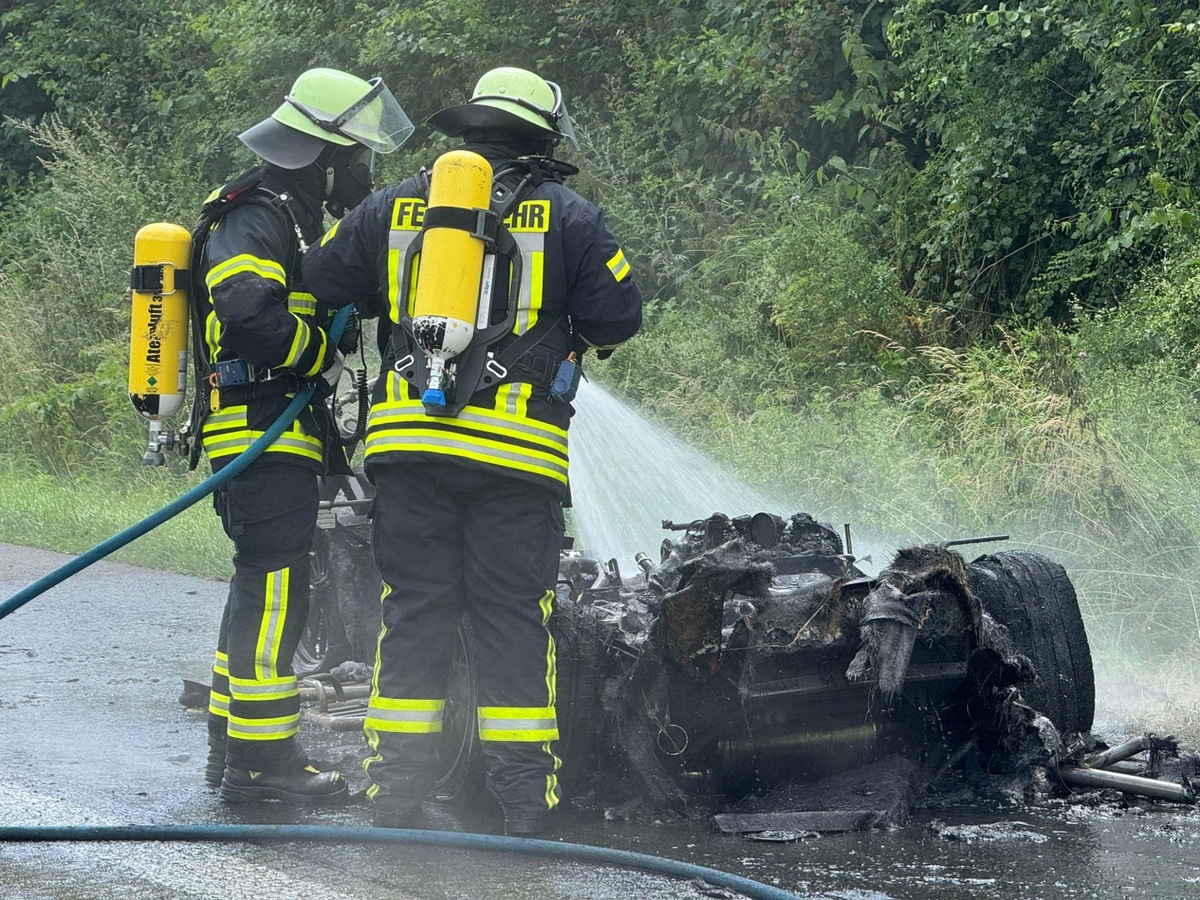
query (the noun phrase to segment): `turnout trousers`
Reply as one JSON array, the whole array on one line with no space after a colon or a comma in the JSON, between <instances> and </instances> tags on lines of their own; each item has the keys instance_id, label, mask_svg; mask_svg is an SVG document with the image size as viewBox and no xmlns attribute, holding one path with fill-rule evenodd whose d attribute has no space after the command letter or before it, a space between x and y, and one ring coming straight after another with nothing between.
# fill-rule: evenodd
<instances>
[{"instance_id":1,"label":"turnout trousers","mask_svg":"<svg viewBox=\"0 0 1200 900\"><path fill-rule=\"evenodd\" d=\"M560 764L550 745L559 738L555 713L556 670L555 647L549 628L563 527L561 500L551 488L442 461L388 462L370 468L377 492L373 544L383 581L381 633L365 732L373 753L363 764L371 782L367 792L378 809L411 810L435 787L439 746L446 702L449 662L460 619L466 612L472 632L478 694L475 718L487 766L487 787L509 816L539 815L555 807L561 797L556 773Z\"/></svg>"},{"instance_id":2,"label":"turnout trousers","mask_svg":"<svg viewBox=\"0 0 1200 900\"><path fill-rule=\"evenodd\" d=\"M237 768L271 771L294 763L301 752L295 738L300 724L300 699L292 659L308 615L309 595L309 559L318 505L317 476L309 469L273 460L257 460L220 490L214 501L225 530L235 545L234 572L218 635L209 710L210 739L226 738L226 762Z\"/></svg>"}]
</instances>

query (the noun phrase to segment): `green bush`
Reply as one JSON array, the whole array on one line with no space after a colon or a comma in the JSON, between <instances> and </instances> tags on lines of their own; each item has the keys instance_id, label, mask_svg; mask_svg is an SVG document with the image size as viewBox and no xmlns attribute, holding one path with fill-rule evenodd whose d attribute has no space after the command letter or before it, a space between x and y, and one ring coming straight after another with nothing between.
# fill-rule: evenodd
<instances>
[{"instance_id":1,"label":"green bush","mask_svg":"<svg viewBox=\"0 0 1200 900\"><path fill-rule=\"evenodd\" d=\"M143 224L180 217L193 198L176 196L152 173L129 163L118 138L93 119L78 131L69 130L53 116L34 131L34 138L48 153L48 177L6 214L6 227L0 233L0 347L8 364L0 370L0 441L55 472L68 473L124 457L129 446L140 448L136 415L126 398L129 318L128 279L135 235Z\"/></svg>"}]
</instances>

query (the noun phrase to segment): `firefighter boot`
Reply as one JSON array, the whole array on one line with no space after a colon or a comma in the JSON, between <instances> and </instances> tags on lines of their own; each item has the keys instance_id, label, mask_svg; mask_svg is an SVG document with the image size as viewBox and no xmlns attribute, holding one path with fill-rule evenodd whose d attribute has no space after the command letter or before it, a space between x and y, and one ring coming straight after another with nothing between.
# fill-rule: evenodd
<instances>
[{"instance_id":1,"label":"firefighter boot","mask_svg":"<svg viewBox=\"0 0 1200 900\"><path fill-rule=\"evenodd\" d=\"M217 734L210 732L208 738L208 754L205 772L205 783L209 788L221 788L224 771L226 766L226 751L227 741L224 734Z\"/></svg>"},{"instance_id":2,"label":"firefighter boot","mask_svg":"<svg viewBox=\"0 0 1200 900\"><path fill-rule=\"evenodd\" d=\"M514 837L533 837L544 834L549 828L549 814L545 812L534 812L518 814L506 814L504 824L504 835Z\"/></svg>"},{"instance_id":3,"label":"firefighter boot","mask_svg":"<svg viewBox=\"0 0 1200 900\"><path fill-rule=\"evenodd\" d=\"M376 828L420 829L426 826L420 803L404 806L374 804L372 825Z\"/></svg>"},{"instance_id":4,"label":"firefighter boot","mask_svg":"<svg viewBox=\"0 0 1200 900\"><path fill-rule=\"evenodd\" d=\"M226 766L221 785L221 798L228 803L246 803L272 799L296 805L336 805L349 800L348 784L340 772L320 770L309 762L299 762L292 766L274 771L262 771Z\"/></svg>"}]
</instances>

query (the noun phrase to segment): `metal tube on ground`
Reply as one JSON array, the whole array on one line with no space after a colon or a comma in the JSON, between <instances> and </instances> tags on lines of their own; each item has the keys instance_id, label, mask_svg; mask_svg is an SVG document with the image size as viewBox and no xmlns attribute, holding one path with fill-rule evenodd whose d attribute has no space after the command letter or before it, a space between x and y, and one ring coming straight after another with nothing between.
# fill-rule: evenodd
<instances>
[{"instance_id":1,"label":"metal tube on ground","mask_svg":"<svg viewBox=\"0 0 1200 900\"><path fill-rule=\"evenodd\" d=\"M1057 771L1061 780L1068 785L1087 787L1113 789L1123 792L1176 802L1190 804L1195 803L1195 792L1191 787L1128 774L1071 765L1060 765Z\"/></svg>"},{"instance_id":2,"label":"metal tube on ground","mask_svg":"<svg viewBox=\"0 0 1200 900\"><path fill-rule=\"evenodd\" d=\"M1116 746L1087 758L1082 762L1085 767L1104 769L1119 761L1125 760L1147 749L1148 749L1149 743L1145 735L1126 741Z\"/></svg>"},{"instance_id":3,"label":"metal tube on ground","mask_svg":"<svg viewBox=\"0 0 1200 900\"><path fill-rule=\"evenodd\" d=\"M343 732L363 731L366 719L365 715L358 716L354 715L338 715L315 713L309 712L306 718L314 724L319 726L328 728L333 731Z\"/></svg>"},{"instance_id":4,"label":"metal tube on ground","mask_svg":"<svg viewBox=\"0 0 1200 900\"><path fill-rule=\"evenodd\" d=\"M319 700L328 695L335 695L338 700L347 699L360 699L370 696L371 686L367 684L356 683L340 685L340 697L336 688L325 683L300 680L298 686L301 700Z\"/></svg>"}]
</instances>

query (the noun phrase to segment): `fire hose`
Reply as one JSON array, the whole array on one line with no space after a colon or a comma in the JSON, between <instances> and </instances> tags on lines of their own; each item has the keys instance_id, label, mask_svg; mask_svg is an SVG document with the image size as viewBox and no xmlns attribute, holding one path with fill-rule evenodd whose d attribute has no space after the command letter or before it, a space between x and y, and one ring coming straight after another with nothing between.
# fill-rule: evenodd
<instances>
[{"instance_id":1,"label":"fire hose","mask_svg":"<svg viewBox=\"0 0 1200 900\"><path fill-rule=\"evenodd\" d=\"M0 604L0 621L51 588L174 517L210 494L242 471L259 456L289 427L307 405L315 388L311 385L297 391L292 401L276 421L242 453L216 473L169 504L132 526L96 546L18 592ZM353 307L345 307L336 314L330 329L331 342L337 343L353 311Z\"/></svg>"},{"instance_id":2,"label":"fire hose","mask_svg":"<svg viewBox=\"0 0 1200 900\"><path fill-rule=\"evenodd\" d=\"M699 879L712 885L736 891L753 900L800 900L800 895L772 886L703 866L631 852L565 842L507 837L482 834L383 828L304 825L248 825L100 826L0 826L0 842L93 842L100 841L145 842L317 841L327 843L394 844L492 852L512 852L562 860L614 866L685 879Z\"/></svg>"},{"instance_id":3,"label":"fire hose","mask_svg":"<svg viewBox=\"0 0 1200 900\"><path fill-rule=\"evenodd\" d=\"M0 842L186 841L191 842L266 841L321 841L333 843L392 843L487 851L518 852L539 856L612 865L688 879L699 878L708 883L738 891L755 900L795 900L799 895L714 869L631 852L562 842L512 838L469 833L300 825L205 825L149 826L0 826ZM184 511L245 469L273 443L307 406L315 387L301 388L279 418L246 450L219 471L166 506L24 588L0 604L0 621L43 593ZM330 330L331 340L336 344L351 314L351 306L338 311Z\"/></svg>"}]
</instances>

